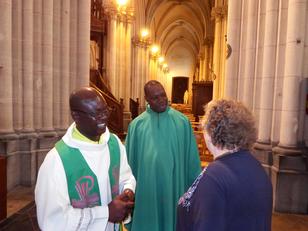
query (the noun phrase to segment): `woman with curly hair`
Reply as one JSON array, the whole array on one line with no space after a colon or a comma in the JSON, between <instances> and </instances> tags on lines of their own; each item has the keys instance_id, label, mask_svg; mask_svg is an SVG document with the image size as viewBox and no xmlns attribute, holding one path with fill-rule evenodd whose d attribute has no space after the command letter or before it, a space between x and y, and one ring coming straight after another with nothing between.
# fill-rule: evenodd
<instances>
[{"instance_id":1,"label":"woman with curly hair","mask_svg":"<svg viewBox=\"0 0 308 231\"><path fill-rule=\"evenodd\" d=\"M254 158L250 152L252 146L256 140L257 135L257 131L254 118L250 111L242 104L235 101L222 99L210 102L205 109L204 123L203 126L206 143L209 150L214 155L214 161L206 168L201 173L190 188L179 200L178 205L177 230L201 231L267 231L271 230L272 199L272 186L268 177L260 163Z\"/></svg>"}]
</instances>

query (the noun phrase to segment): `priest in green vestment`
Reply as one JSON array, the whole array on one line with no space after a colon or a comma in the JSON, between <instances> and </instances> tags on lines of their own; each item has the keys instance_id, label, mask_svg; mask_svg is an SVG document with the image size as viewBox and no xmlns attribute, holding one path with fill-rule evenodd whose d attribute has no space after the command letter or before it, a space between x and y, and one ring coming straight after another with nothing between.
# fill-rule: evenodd
<instances>
[{"instance_id":1,"label":"priest in green vestment","mask_svg":"<svg viewBox=\"0 0 308 231\"><path fill-rule=\"evenodd\" d=\"M175 230L176 220L176 212L177 202L179 198L188 188L201 171L199 155L194 135L189 121L185 115L169 107L166 93L162 85L158 81L152 80L147 82L144 88L145 98L148 103L146 110L130 123L126 140L126 146L128 161L130 165L137 182L135 197L135 206L132 221L127 228L133 231L171 231Z\"/></svg>"}]
</instances>

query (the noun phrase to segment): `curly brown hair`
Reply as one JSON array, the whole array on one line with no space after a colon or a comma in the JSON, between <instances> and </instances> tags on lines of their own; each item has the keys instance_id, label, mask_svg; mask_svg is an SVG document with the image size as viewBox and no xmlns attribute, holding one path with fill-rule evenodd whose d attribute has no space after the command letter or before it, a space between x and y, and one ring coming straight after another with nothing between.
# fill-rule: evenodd
<instances>
[{"instance_id":1,"label":"curly brown hair","mask_svg":"<svg viewBox=\"0 0 308 231\"><path fill-rule=\"evenodd\" d=\"M204 124L203 128L208 134L211 138L213 145L222 149L226 149L231 150L238 148L239 149L250 149L257 138L257 129L256 129L254 116L252 114L242 103L231 100L221 99L212 101L209 104L205 106Z\"/></svg>"}]
</instances>

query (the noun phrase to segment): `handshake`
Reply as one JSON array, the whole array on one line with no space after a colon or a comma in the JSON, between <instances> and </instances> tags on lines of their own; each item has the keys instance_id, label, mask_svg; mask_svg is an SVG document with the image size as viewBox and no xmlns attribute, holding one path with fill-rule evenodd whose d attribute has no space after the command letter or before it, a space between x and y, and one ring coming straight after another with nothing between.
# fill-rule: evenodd
<instances>
[{"instance_id":1,"label":"handshake","mask_svg":"<svg viewBox=\"0 0 308 231\"><path fill-rule=\"evenodd\" d=\"M122 193L114 198L108 205L109 215L109 217L108 221L114 223L118 223L123 221L132 212L134 205L134 193L133 191L129 189L125 189Z\"/></svg>"}]
</instances>

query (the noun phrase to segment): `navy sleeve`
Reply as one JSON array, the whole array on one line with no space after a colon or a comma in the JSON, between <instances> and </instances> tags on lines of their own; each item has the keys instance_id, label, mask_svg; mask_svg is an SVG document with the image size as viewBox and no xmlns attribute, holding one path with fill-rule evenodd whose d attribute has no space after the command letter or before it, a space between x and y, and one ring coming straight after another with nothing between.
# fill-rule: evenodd
<instances>
[{"instance_id":1,"label":"navy sleeve","mask_svg":"<svg viewBox=\"0 0 308 231\"><path fill-rule=\"evenodd\" d=\"M191 230L198 231L203 231L207 230L214 231L221 231L225 230L225 219L226 221L225 212L225 207L226 205L224 193L222 189L216 181L210 176L209 177L206 172L204 176L201 180L194 194L193 199L193 208L192 215L193 213L192 219L193 229Z\"/></svg>"}]
</instances>

